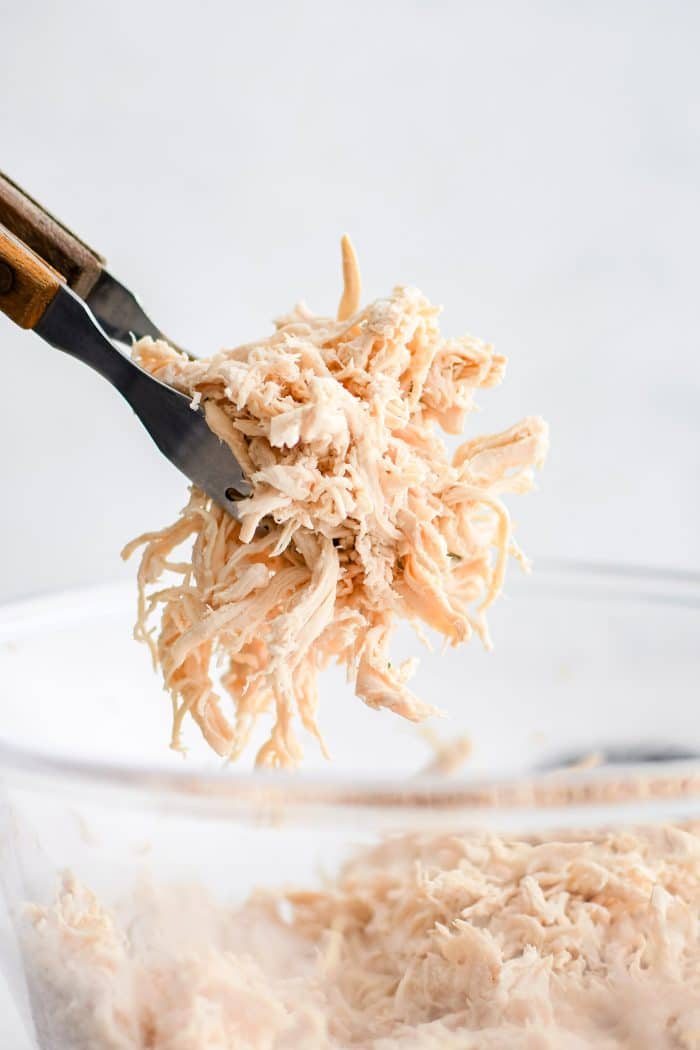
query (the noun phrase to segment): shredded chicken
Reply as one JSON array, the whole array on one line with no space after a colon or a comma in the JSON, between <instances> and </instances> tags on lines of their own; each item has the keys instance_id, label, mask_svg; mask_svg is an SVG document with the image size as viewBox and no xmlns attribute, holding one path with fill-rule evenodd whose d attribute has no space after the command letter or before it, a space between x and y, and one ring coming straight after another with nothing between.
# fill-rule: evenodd
<instances>
[{"instance_id":1,"label":"shredded chicken","mask_svg":"<svg viewBox=\"0 0 700 1050\"><path fill-rule=\"evenodd\" d=\"M429 745L433 753L429 762L425 764L420 771L422 775L433 775L452 776L459 772L471 755L473 750L473 744L471 739L467 734L462 734L443 740L431 726L423 726L420 731L423 738Z\"/></svg>"},{"instance_id":2,"label":"shredded chicken","mask_svg":"<svg viewBox=\"0 0 700 1050\"><path fill-rule=\"evenodd\" d=\"M396 617L437 630L453 646L467 641L474 631L489 645L485 612L501 590L508 554L521 557L502 496L531 489L533 468L542 464L547 448L547 427L540 418L527 418L501 433L468 439L451 458L436 428L458 435L478 389L501 382L506 362L488 344L472 337L446 338L438 331L438 311L415 288L397 287L391 295L360 309L360 278L352 245L343 239L344 291L337 319L315 315L303 303L278 321L272 336L195 362L161 341L144 338L133 347L136 361L153 375L190 394L215 433L231 447L253 490L237 504L237 519L215 505L195 487L177 522L128 544L124 557L142 546L137 637L149 644L171 694L173 707L172 747L181 749L183 719L189 713L214 751L233 760L241 754L260 715L274 711L274 725L256 760L262 765L296 765L302 754L294 726L296 717L324 746L317 720L317 672L332 661L345 665L359 697L372 708L386 708L419 722L436 710L407 688L414 662L391 665L389 642ZM176 561L175 550L187 541L192 551ZM223 710L221 694L232 701L232 715Z\"/></svg>"},{"instance_id":3,"label":"shredded chicken","mask_svg":"<svg viewBox=\"0 0 700 1050\"><path fill-rule=\"evenodd\" d=\"M625 831L510 839L487 833L400 836L360 853L325 886L279 893L258 891L243 907L226 909L192 888L143 887L128 905L112 911L69 876L55 904L48 908L34 908L26 942L35 999L44 1005L47 1044L59 1050L343 1050L692 1050L700 1047L700 838L697 827L662 826Z\"/></svg>"}]
</instances>

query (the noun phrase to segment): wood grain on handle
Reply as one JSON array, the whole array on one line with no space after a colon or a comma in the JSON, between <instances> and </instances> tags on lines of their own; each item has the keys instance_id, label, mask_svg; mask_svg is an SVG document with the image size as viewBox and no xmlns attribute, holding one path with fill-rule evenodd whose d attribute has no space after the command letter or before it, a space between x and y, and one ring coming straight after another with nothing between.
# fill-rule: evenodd
<instances>
[{"instance_id":1,"label":"wood grain on handle","mask_svg":"<svg viewBox=\"0 0 700 1050\"><path fill-rule=\"evenodd\" d=\"M39 322L64 281L62 276L0 225L0 310L22 328L31 329Z\"/></svg>"},{"instance_id":2,"label":"wood grain on handle","mask_svg":"<svg viewBox=\"0 0 700 1050\"><path fill-rule=\"evenodd\" d=\"M64 275L67 283L81 298L85 298L96 284L105 262L103 258L81 240L0 171L0 223L26 244L57 271Z\"/></svg>"}]
</instances>

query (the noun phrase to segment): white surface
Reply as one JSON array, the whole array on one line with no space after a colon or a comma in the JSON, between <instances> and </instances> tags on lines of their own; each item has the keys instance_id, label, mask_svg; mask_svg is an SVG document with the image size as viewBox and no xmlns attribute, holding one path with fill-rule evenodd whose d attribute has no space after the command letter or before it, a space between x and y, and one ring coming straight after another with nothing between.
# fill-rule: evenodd
<instances>
[{"instance_id":1,"label":"white surface","mask_svg":"<svg viewBox=\"0 0 700 1050\"><path fill-rule=\"evenodd\" d=\"M289 4L135 2L57 5L0 1L2 166L109 256L114 271L139 290L153 315L176 338L202 352L267 331L270 317L304 295L318 309L333 310L339 294L337 236L348 229L359 250L368 295L379 295L396 282L411 282L446 305L444 329L490 337L511 360L506 387L483 396L480 426L496 428L527 412L542 412L552 423L552 452L539 494L517 508L521 541L532 552L698 567L700 376L698 275L700 148L700 97L697 55L700 8L681 0L575 4L498 2L486 4L316 0ZM130 535L168 519L183 500L184 487L110 389L85 369L0 321L4 390L0 427L4 512L0 521L0 598L127 573L116 553Z\"/></svg>"},{"instance_id":2,"label":"white surface","mask_svg":"<svg viewBox=\"0 0 700 1050\"><path fill-rule=\"evenodd\" d=\"M270 5L137 3L48 5L30 0L3 15L2 165L108 255L114 270L140 291L151 312L174 337L202 352L267 331L270 318L303 295L317 308L333 311L339 295L338 235L349 229L358 245L368 295L379 295L397 281L412 282L446 306L444 329L490 337L511 360L506 386L481 398L486 411L471 426L498 427L527 412L542 412L552 423L552 452L539 495L517 506L522 541L529 551L698 567L700 306L698 294L700 78L696 58L700 8L682 1L588 4L311 2ZM5 324L0 325L5 388L0 426L3 486L11 509L0 522L3 562L0 597L123 574L117 551L130 535L168 519L182 502L184 487L109 387L87 369ZM91 513L76 513L88 495Z\"/></svg>"}]
</instances>

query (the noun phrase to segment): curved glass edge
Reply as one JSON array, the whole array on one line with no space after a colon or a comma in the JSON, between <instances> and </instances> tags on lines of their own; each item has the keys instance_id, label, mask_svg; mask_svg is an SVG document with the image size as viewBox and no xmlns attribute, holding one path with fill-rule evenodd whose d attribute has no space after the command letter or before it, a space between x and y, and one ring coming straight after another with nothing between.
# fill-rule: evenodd
<instances>
[{"instance_id":1,"label":"curved glass edge","mask_svg":"<svg viewBox=\"0 0 700 1050\"><path fill-rule=\"evenodd\" d=\"M564 769L497 779L453 779L417 777L407 780L334 774L330 777L278 771L233 772L226 768L207 771L91 762L23 749L0 738L0 776L8 783L62 786L68 790L96 788L171 797L205 806L241 804L262 809L268 806L323 806L401 810L479 811L498 809L540 809L700 798L700 760L677 760L576 771ZM700 573L585 562L561 562L541 558L527 584L535 594L563 592L605 600L612 598L657 602L700 609ZM22 599L0 607L0 641L42 628L79 621L94 612L134 599L133 583L125 581Z\"/></svg>"},{"instance_id":2,"label":"curved glass edge","mask_svg":"<svg viewBox=\"0 0 700 1050\"><path fill-rule=\"evenodd\" d=\"M513 565L504 589L506 595L511 587L524 584L535 593L563 588L583 595L588 594L605 599L613 597L643 601L662 601L670 605L700 607L700 571L572 560L543 558L532 559L533 572L522 573ZM114 603L136 605L135 583L122 580L103 584L74 588L22 597L0 605L0 642L28 629L35 630L43 626L64 625L81 620L94 611L102 611Z\"/></svg>"},{"instance_id":3,"label":"curved glass edge","mask_svg":"<svg viewBox=\"0 0 700 1050\"><path fill-rule=\"evenodd\" d=\"M210 817L244 817L255 822L274 823L293 814L316 821L324 811L336 821L340 814L366 812L379 820L390 814L404 823L434 825L437 817L443 824L456 817L476 820L494 812L517 814L532 813L572 814L576 809L591 815L597 810L604 821L612 814L642 807L662 818L700 817L700 759L683 759L582 770L565 769L508 778L453 780L437 777L416 777L409 780L357 778L347 774L325 777L263 770L250 773L159 771L33 755L0 745L0 779L5 789L19 788L84 797L89 790L91 798L111 804L187 814L204 813Z\"/></svg>"}]
</instances>

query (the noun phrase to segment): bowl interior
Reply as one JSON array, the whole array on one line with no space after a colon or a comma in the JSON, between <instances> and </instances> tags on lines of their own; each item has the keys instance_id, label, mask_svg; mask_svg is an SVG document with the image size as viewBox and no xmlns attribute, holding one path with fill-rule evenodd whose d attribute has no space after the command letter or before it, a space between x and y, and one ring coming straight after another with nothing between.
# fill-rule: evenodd
<instances>
[{"instance_id":1,"label":"bowl interior","mask_svg":"<svg viewBox=\"0 0 700 1050\"><path fill-rule=\"evenodd\" d=\"M648 572L615 573L594 566L544 567L525 577L513 566L503 596L489 614L494 651L486 652L476 637L463 647L427 652L407 626L398 629L392 658L398 661L419 654L420 664L412 685L417 693L443 709L446 717L432 720L430 729L445 743L467 734L473 749L459 776L517 775L601 751L618 760L700 754L700 729L694 703L698 680L697 637L700 585L697 578ZM68 759L187 772L221 769L221 761L204 745L194 724L186 728L187 757L169 751L170 705L144 647L132 641L135 588L122 584L41 598L8 606L0 614L0 676L4 714L2 736L5 745ZM321 675L320 723L334 761L326 762L315 740L301 730L306 772L331 777L414 777L434 760L434 747L422 729L390 713L372 711L356 699L341 670L334 667ZM251 769L255 748L237 765L237 772ZM266 718L257 736L261 742L272 724Z\"/></svg>"}]
</instances>

